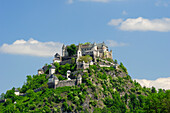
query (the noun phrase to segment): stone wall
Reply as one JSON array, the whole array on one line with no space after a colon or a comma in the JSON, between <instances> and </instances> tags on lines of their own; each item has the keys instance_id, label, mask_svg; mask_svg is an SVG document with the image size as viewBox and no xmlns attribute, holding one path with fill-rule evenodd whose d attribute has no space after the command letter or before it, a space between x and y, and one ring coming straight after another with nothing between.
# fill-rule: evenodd
<instances>
[{"instance_id":1,"label":"stone wall","mask_svg":"<svg viewBox=\"0 0 170 113\"><path fill-rule=\"evenodd\" d=\"M67 60L60 62L60 65L64 65L68 63L69 64L71 64L71 59L70 59L68 60Z\"/></svg>"},{"instance_id":2,"label":"stone wall","mask_svg":"<svg viewBox=\"0 0 170 113\"><path fill-rule=\"evenodd\" d=\"M58 87L71 86L75 86L77 81L76 79L71 79L73 80L67 80L59 81L57 85L55 86Z\"/></svg>"},{"instance_id":3,"label":"stone wall","mask_svg":"<svg viewBox=\"0 0 170 113\"><path fill-rule=\"evenodd\" d=\"M112 67L109 65L100 65L100 67Z\"/></svg>"}]
</instances>

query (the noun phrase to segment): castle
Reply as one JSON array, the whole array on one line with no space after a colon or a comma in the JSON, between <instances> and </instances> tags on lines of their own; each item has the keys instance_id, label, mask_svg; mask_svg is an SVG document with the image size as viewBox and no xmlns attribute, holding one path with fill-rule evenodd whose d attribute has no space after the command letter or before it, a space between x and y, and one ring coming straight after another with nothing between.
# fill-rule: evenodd
<instances>
[{"instance_id":1,"label":"castle","mask_svg":"<svg viewBox=\"0 0 170 113\"><path fill-rule=\"evenodd\" d=\"M62 56L59 55L61 54L56 53L54 56L53 63L51 63L51 67L49 69L49 73L47 76L49 77L48 86L51 88L53 88L67 86L72 86L76 85L81 84L82 80L81 74L80 73L76 79L70 79L69 77L72 72L69 69L67 72L66 78L69 80L65 80L59 81L58 78L54 75L55 73L55 68L54 63L57 62L61 65L65 65L67 63L71 64L73 57L76 62L77 68L77 70L81 69L85 70L85 69L89 68L90 65L94 65L97 61L97 59L101 59L100 60L108 58L112 59L112 50L109 51L108 48L104 42L103 43L99 43L97 44L94 42L93 44L89 43L85 44L80 44L76 45L76 53L70 56L68 50L69 45L65 46L64 44L62 47ZM91 61L86 62L84 61L80 62L79 59L83 56L85 56L88 55L92 57ZM118 66L112 63L107 61L103 61L107 63L108 62L108 64L100 64L101 67L103 67ZM38 75L42 74L46 72L48 68L48 66L44 66L43 68L38 70Z\"/></svg>"},{"instance_id":2,"label":"castle","mask_svg":"<svg viewBox=\"0 0 170 113\"><path fill-rule=\"evenodd\" d=\"M92 45L91 43L85 44L80 44L75 47L79 48L77 50L77 58L82 57L80 56L90 55L94 60L95 62L96 60L96 58L111 58L112 60L112 51L111 49L109 53L108 48L104 42L102 43L100 43L96 44L95 41ZM68 46L63 45L62 50L62 58L70 57L69 56L67 49ZM59 58L59 57L60 56L56 57ZM60 60L61 62L61 59Z\"/></svg>"}]
</instances>

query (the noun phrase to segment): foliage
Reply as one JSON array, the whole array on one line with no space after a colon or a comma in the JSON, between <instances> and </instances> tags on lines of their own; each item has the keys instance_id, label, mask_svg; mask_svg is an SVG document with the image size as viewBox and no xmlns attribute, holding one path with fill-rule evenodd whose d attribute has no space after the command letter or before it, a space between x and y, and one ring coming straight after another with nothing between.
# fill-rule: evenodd
<instances>
[{"instance_id":1,"label":"foliage","mask_svg":"<svg viewBox=\"0 0 170 113\"><path fill-rule=\"evenodd\" d=\"M106 58L106 60L110 62L114 62L113 59L109 58Z\"/></svg>"},{"instance_id":2,"label":"foliage","mask_svg":"<svg viewBox=\"0 0 170 113\"><path fill-rule=\"evenodd\" d=\"M72 56L76 54L76 52L77 48L75 44L71 44L70 46L67 46L67 51L69 56Z\"/></svg>"},{"instance_id":3,"label":"foliage","mask_svg":"<svg viewBox=\"0 0 170 113\"><path fill-rule=\"evenodd\" d=\"M90 42L86 42L84 43L80 43L80 45L85 45L92 44Z\"/></svg>"},{"instance_id":4,"label":"foliage","mask_svg":"<svg viewBox=\"0 0 170 113\"><path fill-rule=\"evenodd\" d=\"M72 64L70 64L66 63L65 65L61 65L58 63L56 63L54 64L56 68L55 71L57 73L62 75L66 75L68 70L75 71L76 69L76 63Z\"/></svg>"},{"instance_id":5,"label":"foliage","mask_svg":"<svg viewBox=\"0 0 170 113\"><path fill-rule=\"evenodd\" d=\"M86 63L92 61L92 57L89 55L85 55L87 56L81 56L78 61L79 62L83 62L84 61Z\"/></svg>"},{"instance_id":6,"label":"foliage","mask_svg":"<svg viewBox=\"0 0 170 113\"><path fill-rule=\"evenodd\" d=\"M38 88L42 86L47 83L48 79L46 78L46 74L42 74L40 75L33 75L33 77L30 75L27 76L27 83L24 84L21 89L21 93L25 93L28 89L32 89L33 90Z\"/></svg>"},{"instance_id":7,"label":"foliage","mask_svg":"<svg viewBox=\"0 0 170 113\"><path fill-rule=\"evenodd\" d=\"M160 88L158 92L154 87L151 88L141 87L140 84L132 80L130 76L126 74L127 75L122 77L118 74L127 72L123 64L119 64L122 70L117 70L110 68L102 68L97 65L91 65L87 72L83 73L82 78L82 84L76 86L72 86L58 87L56 89L48 88L47 85L47 79L45 74L39 75L27 76L27 80L20 90L20 88L17 88L22 92L27 94L24 96L17 96L14 94L15 88L7 91L6 94L1 94L1 99L6 99L6 102L0 104L0 113L17 112L15 113L24 112L40 112L44 113L51 112L80 112L85 113L93 111L95 113L155 113L170 113L170 90L161 90ZM62 74L66 74L67 70L74 70L75 63L72 64L60 65L57 63L55 63L56 71L56 76L63 81ZM43 87L41 91L37 92L33 90L41 87Z\"/></svg>"},{"instance_id":8,"label":"foliage","mask_svg":"<svg viewBox=\"0 0 170 113\"><path fill-rule=\"evenodd\" d=\"M119 66L119 68L121 68L127 75L128 73L126 67L125 68L122 62L121 62Z\"/></svg>"},{"instance_id":9,"label":"foliage","mask_svg":"<svg viewBox=\"0 0 170 113\"><path fill-rule=\"evenodd\" d=\"M64 78L61 74L57 74L56 77L60 80L66 80L66 78Z\"/></svg>"}]
</instances>

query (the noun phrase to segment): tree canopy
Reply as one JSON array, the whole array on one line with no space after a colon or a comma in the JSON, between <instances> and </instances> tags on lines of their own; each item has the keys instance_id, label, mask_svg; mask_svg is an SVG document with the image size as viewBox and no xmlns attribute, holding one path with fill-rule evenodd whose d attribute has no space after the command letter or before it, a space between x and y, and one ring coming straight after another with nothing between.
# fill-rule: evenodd
<instances>
[{"instance_id":1,"label":"tree canopy","mask_svg":"<svg viewBox=\"0 0 170 113\"><path fill-rule=\"evenodd\" d=\"M67 46L67 51L69 56L72 56L76 54L76 51L77 49L75 44L71 44L70 46Z\"/></svg>"}]
</instances>

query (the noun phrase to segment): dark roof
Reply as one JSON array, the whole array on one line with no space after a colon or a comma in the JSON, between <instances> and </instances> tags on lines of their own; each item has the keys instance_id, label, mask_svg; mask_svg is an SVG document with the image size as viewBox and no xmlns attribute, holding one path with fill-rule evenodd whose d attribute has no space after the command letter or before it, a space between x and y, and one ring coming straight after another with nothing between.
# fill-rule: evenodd
<instances>
[{"instance_id":1,"label":"dark roof","mask_svg":"<svg viewBox=\"0 0 170 113\"><path fill-rule=\"evenodd\" d=\"M60 56L57 52L54 56L56 58L60 58Z\"/></svg>"},{"instance_id":2,"label":"dark roof","mask_svg":"<svg viewBox=\"0 0 170 113\"><path fill-rule=\"evenodd\" d=\"M43 69L41 68L39 69L37 70L39 71L43 71Z\"/></svg>"},{"instance_id":3,"label":"dark roof","mask_svg":"<svg viewBox=\"0 0 170 113\"><path fill-rule=\"evenodd\" d=\"M55 75L51 74L49 78L54 78L55 80L59 80L58 79Z\"/></svg>"},{"instance_id":4,"label":"dark roof","mask_svg":"<svg viewBox=\"0 0 170 113\"><path fill-rule=\"evenodd\" d=\"M15 87L15 92L19 92L20 91L16 88Z\"/></svg>"}]
</instances>

